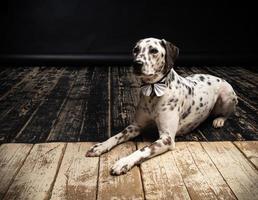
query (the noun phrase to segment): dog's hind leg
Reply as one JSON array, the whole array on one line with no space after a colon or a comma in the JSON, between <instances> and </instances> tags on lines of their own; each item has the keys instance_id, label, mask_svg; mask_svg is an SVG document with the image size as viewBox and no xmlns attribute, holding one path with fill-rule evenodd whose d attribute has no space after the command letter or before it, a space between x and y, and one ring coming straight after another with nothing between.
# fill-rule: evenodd
<instances>
[{"instance_id":1,"label":"dog's hind leg","mask_svg":"<svg viewBox=\"0 0 258 200\"><path fill-rule=\"evenodd\" d=\"M211 113L213 115L217 117L213 120L213 127L217 128L222 127L227 119L235 110L235 109L237 102L237 97L231 85L228 83L224 81L224 83L223 81L219 90L219 95L215 105Z\"/></svg>"}]
</instances>

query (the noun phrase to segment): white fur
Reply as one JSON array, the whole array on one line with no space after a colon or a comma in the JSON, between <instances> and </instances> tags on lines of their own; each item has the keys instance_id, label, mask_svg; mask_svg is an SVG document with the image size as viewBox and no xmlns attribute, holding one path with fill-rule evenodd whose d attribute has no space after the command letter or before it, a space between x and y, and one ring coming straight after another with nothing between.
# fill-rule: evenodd
<instances>
[{"instance_id":1,"label":"white fur","mask_svg":"<svg viewBox=\"0 0 258 200\"><path fill-rule=\"evenodd\" d=\"M140 134L140 129L154 121L159 131L160 137L157 141L148 146L136 151L130 155L117 161L111 169L112 175L119 175L125 173L135 165L140 163L147 159L172 149L175 147L175 136L179 134L185 134L194 129L208 117L211 113L217 115L213 122L213 126L216 128L222 127L229 116L234 110L237 103L237 97L231 85L221 78L205 74L196 74L185 78L178 75L172 68L166 78L166 83L167 87L164 95L160 97L154 96L145 96L141 94L140 100L136 110L134 122L121 132L105 141L94 146L87 152L86 156L98 156L108 151L115 146L130 139ZM142 69L143 76L139 76L143 82L154 83L164 76L161 71L165 66L165 56L166 52L160 40L152 38L147 38L138 42L135 46L140 46L140 51L133 55L137 59L141 59L144 63ZM160 51L154 55L150 55L149 50L150 45Z\"/></svg>"}]
</instances>

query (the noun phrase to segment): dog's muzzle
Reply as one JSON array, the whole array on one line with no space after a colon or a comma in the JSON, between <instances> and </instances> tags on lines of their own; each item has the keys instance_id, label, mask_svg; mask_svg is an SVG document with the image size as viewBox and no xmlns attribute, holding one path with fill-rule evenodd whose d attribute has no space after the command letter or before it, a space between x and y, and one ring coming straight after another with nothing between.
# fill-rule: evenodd
<instances>
[{"instance_id":1,"label":"dog's muzzle","mask_svg":"<svg viewBox=\"0 0 258 200\"><path fill-rule=\"evenodd\" d=\"M135 60L133 63L134 74L135 73L137 75L141 75L142 73L143 62L139 60Z\"/></svg>"}]
</instances>

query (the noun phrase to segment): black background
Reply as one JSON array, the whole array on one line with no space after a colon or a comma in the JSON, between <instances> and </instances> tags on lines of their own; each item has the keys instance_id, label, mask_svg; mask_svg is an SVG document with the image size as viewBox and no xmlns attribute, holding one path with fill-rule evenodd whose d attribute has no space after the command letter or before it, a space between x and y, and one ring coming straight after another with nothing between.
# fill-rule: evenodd
<instances>
[{"instance_id":1,"label":"black background","mask_svg":"<svg viewBox=\"0 0 258 200\"><path fill-rule=\"evenodd\" d=\"M179 48L182 56L190 56L194 55L201 58L200 55L223 56L227 56L237 58L244 55L256 57L258 50L257 39L258 31L256 30L257 22L256 6L243 1L241 4L233 4L228 1L205 4L192 1L144 1L88 0L44 0L30 1L10 0L6 6L2 5L2 28L0 40L0 53L7 55L27 54L30 55L63 55L67 54L80 55L130 55L131 50L135 42L141 38L150 37L164 38L176 44Z\"/></svg>"}]
</instances>

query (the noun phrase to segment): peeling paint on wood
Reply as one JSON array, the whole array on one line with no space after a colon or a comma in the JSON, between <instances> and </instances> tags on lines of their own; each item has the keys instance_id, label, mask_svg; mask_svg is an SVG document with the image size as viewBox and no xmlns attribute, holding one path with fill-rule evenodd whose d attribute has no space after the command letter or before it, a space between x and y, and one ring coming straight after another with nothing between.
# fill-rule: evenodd
<instances>
[{"instance_id":1,"label":"peeling paint on wood","mask_svg":"<svg viewBox=\"0 0 258 200\"><path fill-rule=\"evenodd\" d=\"M38 144L34 145L30 153L22 167L18 173L9 189L4 198L5 200L20 199L29 199L33 200L38 199L49 199L50 195L55 179L55 177L62 159L65 148L65 143L49 143L47 144Z\"/></svg>"},{"instance_id":2,"label":"peeling paint on wood","mask_svg":"<svg viewBox=\"0 0 258 200\"><path fill-rule=\"evenodd\" d=\"M78 200L85 200L83 199L92 200L96 199L97 186L98 172L99 157L92 157L90 158L85 156L86 151L94 144L92 143L69 143L66 148L66 150L63 158L62 163L57 176L52 193L51 199L56 200L60 199L61 200L65 199Z\"/></svg>"},{"instance_id":3,"label":"peeling paint on wood","mask_svg":"<svg viewBox=\"0 0 258 200\"><path fill-rule=\"evenodd\" d=\"M19 171L28 155L33 145L31 144L15 144L11 143L13 144L4 144L0 146L0 199L2 199L8 188Z\"/></svg>"}]
</instances>

